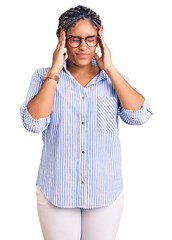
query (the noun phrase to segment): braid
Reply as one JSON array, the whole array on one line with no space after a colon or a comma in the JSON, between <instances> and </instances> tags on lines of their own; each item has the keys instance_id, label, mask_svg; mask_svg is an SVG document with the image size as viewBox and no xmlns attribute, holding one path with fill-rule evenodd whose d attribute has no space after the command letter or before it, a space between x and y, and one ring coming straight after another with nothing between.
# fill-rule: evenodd
<instances>
[{"instance_id":1,"label":"braid","mask_svg":"<svg viewBox=\"0 0 172 240\"><path fill-rule=\"evenodd\" d=\"M81 5L76 6L78 7L72 8L71 8L62 14L59 19L59 23L58 28L56 32L56 35L59 39L60 35L60 27L64 27L66 32L70 27L71 27L75 25L76 22L80 20L89 19L92 24L97 27L97 30L99 30L99 28L101 25L101 23L100 16L96 14L97 13L93 11L89 8L85 7ZM102 27L103 29L103 26Z\"/></svg>"}]
</instances>

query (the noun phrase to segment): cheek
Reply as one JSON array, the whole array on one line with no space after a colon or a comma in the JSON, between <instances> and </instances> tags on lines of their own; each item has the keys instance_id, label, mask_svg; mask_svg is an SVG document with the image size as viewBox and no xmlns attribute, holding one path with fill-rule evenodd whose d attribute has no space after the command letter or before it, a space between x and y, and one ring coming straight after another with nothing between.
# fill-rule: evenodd
<instances>
[{"instance_id":1,"label":"cheek","mask_svg":"<svg viewBox=\"0 0 172 240\"><path fill-rule=\"evenodd\" d=\"M75 62L76 58L76 54L75 50L74 50L69 47L67 47L67 54L70 59Z\"/></svg>"},{"instance_id":2,"label":"cheek","mask_svg":"<svg viewBox=\"0 0 172 240\"><path fill-rule=\"evenodd\" d=\"M91 50L90 52L93 56L96 51L96 47L95 47L91 49Z\"/></svg>"},{"instance_id":3,"label":"cheek","mask_svg":"<svg viewBox=\"0 0 172 240\"><path fill-rule=\"evenodd\" d=\"M67 43L66 46L67 52L71 54L75 52L74 51Z\"/></svg>"},{"instance_id":4,"label":"cheek","mask_svg":"<svg viewBox=\"0 0 172 240\"><path fill-rule=\"evenodd\" d=\"M75 53L75 49L71 49L71 47L67 47L68 56L69 55L74 55Z\"/></svg>"}]
</instances>

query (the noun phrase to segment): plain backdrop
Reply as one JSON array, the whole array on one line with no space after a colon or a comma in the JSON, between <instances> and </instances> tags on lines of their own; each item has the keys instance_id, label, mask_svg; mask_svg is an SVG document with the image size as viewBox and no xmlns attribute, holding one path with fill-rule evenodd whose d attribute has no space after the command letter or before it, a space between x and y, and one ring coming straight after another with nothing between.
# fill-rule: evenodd
<instances>
[{"instance_id":1,"label":"plain backdrop","mask_svg":"<svg viewBox=\"0 0 172 240\"><path fill-rule=\"evenodd\" d=\"M37 213L36 200L36 179L41 156L42 144L41 134L28 132L22 124L19 112L19 108L26 96L33 72L39 67L51 67L53 52L56 47L58 40L56 36L59 16L70 8L79 5L87 6L100 15L104 28L104 39L111 51L113 63L117 69L128 76L132 84L142 92L143 96L149 100L154 114L152 118L144 124L139 126L127 125L119 117L119 131L122 150L122 166L124 185L124 206L121 221L116 240L144 240L149 239L164 240L172 240L171 226L172 220L172 156L171 152L172 146L171 108L172 104L171 96L172 68L172 39L171 26L172 18L170 1L147 0L143 1L136 0L104 1L52 1L35 0L25 1L15 1L7 1L0 4L1 10L0 20L1 28L0 49L1 71L0 77L1 137L0 166L0 216L1 224L0 239L7 240L16 239L20 240L43 239Z\"/></svg>"}]
</instances>

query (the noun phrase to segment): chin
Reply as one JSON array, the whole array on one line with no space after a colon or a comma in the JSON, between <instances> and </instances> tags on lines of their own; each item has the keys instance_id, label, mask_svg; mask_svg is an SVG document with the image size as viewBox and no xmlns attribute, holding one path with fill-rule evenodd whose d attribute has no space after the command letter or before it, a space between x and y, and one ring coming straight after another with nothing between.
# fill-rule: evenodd
<instances>
[{"instance_id":1,"label":"chin","mask_svg":"<svg viewBox=\"0 0 172 240\"><path fill-rule=\"evenodd\" d=\"M89 64L92 60L93 59L89 56L86 58L80 58L76 56L77 57L75 57L73 62L77 65L85 65Z\"/></svg>"},{"instance_id":2,"label":"chin","mask_svg":"<svg viewBox=\"0 0 172 240\"><path fill-rule=\"evenodd\" d=\"M85 58L80 58L75 54L71 54L73 55L68 55L68 57L72 63L78 66L85 66L89 64L90 64L90 61L91 63L94 56L91 54L89 54L89 56Z\"/></svg>"}]
</instances>

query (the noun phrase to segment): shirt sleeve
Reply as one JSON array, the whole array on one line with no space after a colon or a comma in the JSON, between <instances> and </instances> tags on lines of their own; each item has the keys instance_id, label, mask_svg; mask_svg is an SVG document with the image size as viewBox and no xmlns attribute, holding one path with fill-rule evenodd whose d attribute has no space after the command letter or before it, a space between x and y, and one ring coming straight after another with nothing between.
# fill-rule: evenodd
<instances>
[{"instance_id":1,"label":"shirt sleeve","mask_svg":"<svg viewBox=\"0 0 172 240\"><path fill-rule=\"evenodd\" d=\"M20 114L22 121L22 123L26 129L27 130L31 132L38 133L44 131L48 126L50 122L50 114L49 116L38 119L34 119L30 114L28 111L27 106L28 102L38 93L43 83L43 82L38 72L38 69L36 69L31 78L31 80L27 94L25 101L22 103L19 109Z\"/></svg>"},{"instance_id":2,"label":"shirt sleeve","mask_svg":"<svg viewBox=\"0 0 172 240\"><path fill-rule=\"evenodd\" d=\"M129 110L122 107L120 103L120 102L118 97L118 110L117 112L120 117L126 124L133 125L140 125L146 123L150 118L153 114L153 113L151 109L150 102L145 98L144 97L144 101L141 107L141 109L137 110ZM129 84L138 92L143 95L139 90L130 83L128 76L127 76L122 73L120 73Z\"/></svg>"}]
</instances>

